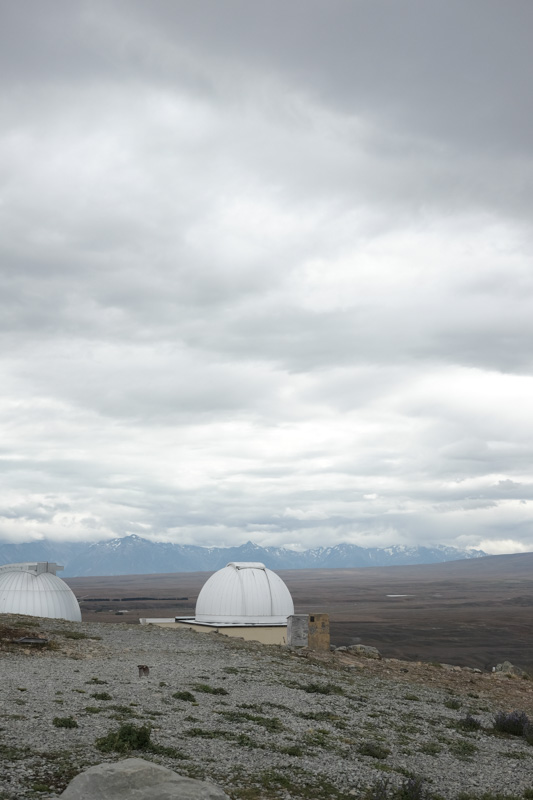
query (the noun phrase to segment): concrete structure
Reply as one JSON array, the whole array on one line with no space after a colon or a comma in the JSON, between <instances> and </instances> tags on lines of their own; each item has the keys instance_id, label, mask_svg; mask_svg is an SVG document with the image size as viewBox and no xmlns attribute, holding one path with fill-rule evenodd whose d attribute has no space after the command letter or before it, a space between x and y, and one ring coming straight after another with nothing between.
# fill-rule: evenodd
<instances>
[{"instance_id":1,"label":"concrete structure","mask_svg":"<svg viewBox=\"0 0 533 800\"><path fill-rule=\"evenodd\" d=\"M81 613L79 604L74 594L67 584L56 575L56 571L64 568L54 563L44 562L28 562L15 564L5 565L0 566L0 613L8 613L51 618L59 618L75 621L81 621Z\"/></svg>"},{"instance_id":2,"label":"concrete structure","mask_svg":"<svg viewBox=\"0 0 533 800\"><path fill-rule=\"evenodd\" d=\"M319 614L309 614L308 639L308 645L309 649L317 651L330 651L330 639L329 616L323 613Z\"/></svg>"},{"instance_id":3,"label":"concrete structure","mask_svg":"<svg viewBox=\"0 0 533 800\"><path fill-rule=\"evenodd\" d=\"M287 624L287 645L294 647L308 647L309 615L304 614L302 615L293 615L288 617Z\"/></svg>"},{"instance_id":4,"label":"concrete structure","mask_svg":"<svg viewBox=\"0 0 533 800\"><path fill-rule=\"evenodd\" d=\"M166 627L180 627L207 633L217 633L261 642L267 644L287 644L287 618L294 613L294 605L289 591L280 577L259 562L232 562L207 579L198 597L195 617L177 617L173 620L144 618L140 620L141 624L156 624Z\"/></svg>"}]
</instances>

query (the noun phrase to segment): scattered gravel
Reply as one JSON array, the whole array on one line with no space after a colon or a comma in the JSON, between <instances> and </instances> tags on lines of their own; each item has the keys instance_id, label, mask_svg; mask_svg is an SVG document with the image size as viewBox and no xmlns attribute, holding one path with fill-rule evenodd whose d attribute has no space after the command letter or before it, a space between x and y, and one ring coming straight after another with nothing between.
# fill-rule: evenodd
<instances>
[{"instance_id":1,"label":"scattered gravel","mask_svg":"<svg viewBox=\"0 0 533 800\"><path fill-rule=\"evenodd\" d=\"M151 725L156 752L134 753L188 775L218 782L233 798L252 797L251 787L261 787L256 796L339 798L356 796L385 776L395 785L411 774L427 779L429 791L453 799L462 791L481 793L485 791L519 794L533 785L533 748L523 738L496 736L490 731L495 710L511 710L521 696L526 711L531 705L531 690L525 681L497 681L491 676L390 660L372 662L343 653L305 656L280 647L254 644L219 636L157 627L37 620L29 631L51 637L53 650L4 643L0 653L0 799L56 798L75 774L87 766L124 757L120 754L99 752L94 741L128 722ZM456 724L470 712L484 727L479 731L461 731ZM53 718L73 718L78 727L56 727ZM26 617L2 617L2 621L17 626L29 623ZM149 677L138 678L138 664L150 665ZM176 692L191 692L195 702L172 697ZM361 747L371 751L384 757L360 754ZM215 695L204 687L225 691ZM74 633L88 638L67 638Z\"/></svg>"}]
</instances>

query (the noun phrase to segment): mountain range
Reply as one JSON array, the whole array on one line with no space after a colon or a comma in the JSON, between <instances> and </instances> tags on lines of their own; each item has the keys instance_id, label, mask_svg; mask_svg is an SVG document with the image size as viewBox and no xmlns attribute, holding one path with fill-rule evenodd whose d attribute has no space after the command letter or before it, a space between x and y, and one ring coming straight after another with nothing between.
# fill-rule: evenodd
<instances>
[{"instance_id":1,"label":"mountain range","mask_svg":"<svg viewBox=\"0 0 533 800\"><path fill-rule=\"evenodd\" d=\"M216 571L232 561L260 561L272 570L326 568L354 568L402 565L430 564L483 557L488 555L480 550L463 550L442 545L431 547L397 545L385 548L366 548L346 543L298 552L279 547L262 547L251 542L236 547L204 547L151 541L133 534L123 537L94 543L80 542L62 542L45 540L28 543L0 543L0 565L28 561L53 561L65 566L62 577L126 575L179 572Z\"/></svg>"}]
</instances>

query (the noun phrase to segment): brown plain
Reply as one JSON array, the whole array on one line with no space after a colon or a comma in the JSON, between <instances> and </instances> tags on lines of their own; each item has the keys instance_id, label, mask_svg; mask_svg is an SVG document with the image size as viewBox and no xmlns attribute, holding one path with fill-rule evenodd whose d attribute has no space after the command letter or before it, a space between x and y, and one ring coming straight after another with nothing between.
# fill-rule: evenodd
<instances>
[{"instance_id":1,"label":"brown plain","mask_svg":"<svg viewBox=\"0 0 533 800\"><path fill-rule=\"evenodd\" d=\"M377 647L384 657L476 667L487 670L506 659L533 674L533 552L432 565L381 568L279 571L294 599L296 613L326 612L330 615L331 639L336 646L360 643ZM80 600L84 621L138 623L139 617L168 617L193 615L197 596L210 573L170 573L172 574L73 578L65 579Z\"/></svg>"}]
</instances>

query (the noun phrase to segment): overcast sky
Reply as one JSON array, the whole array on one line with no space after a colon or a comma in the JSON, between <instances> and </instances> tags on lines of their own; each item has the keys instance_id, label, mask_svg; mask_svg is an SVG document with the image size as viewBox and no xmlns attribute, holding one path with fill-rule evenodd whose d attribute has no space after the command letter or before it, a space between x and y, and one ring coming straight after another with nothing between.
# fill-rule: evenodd
<instances>
[{"instance_id":1,"label":"overcast sky","mask_svg":"<svg viewBox=\"0 0 533 800\"><path fill-rule=\"evenodd\" d=\"M0 540L23 541L40 538L97 540L134 533L156 540L223 546L245 542L306 548L346 541L365 546L441 543L495 553L533 550L533 125L531 37L532 0L100 0L0 0Z\"/></svg>"}]
</instances>

